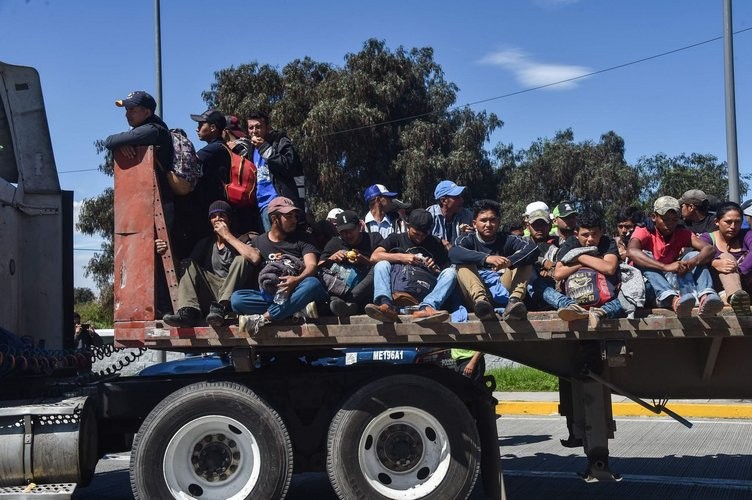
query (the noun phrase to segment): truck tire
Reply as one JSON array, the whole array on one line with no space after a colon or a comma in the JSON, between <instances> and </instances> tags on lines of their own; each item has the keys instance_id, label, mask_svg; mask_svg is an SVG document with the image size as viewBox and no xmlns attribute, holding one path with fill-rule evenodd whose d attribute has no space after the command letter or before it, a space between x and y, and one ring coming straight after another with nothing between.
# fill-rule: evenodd
<instances>
[{"instance_id":1,"label":"truck tire","mask_svg":"<svg viewBox=\"0 0 752 500\"><path fill-rule=\"evenodd\" d=\"M292 476L292 447L288 432L280 416L251 390L239 384L227 382L203 382L185 387L171 394L157 405L146 418L134 440L130 464L131 487L135 498L145 500L175 498L243 499L280 499L286 495Z\"/></svg>"},{"instance_id":2,"label":"truck tire","mask_svg":"<svg viewBox=\"0 0 752 500\"><path fill-rule=\"evenodd\" d=\"M345 402L330 424L327 445L327 469L331 484L340 499L466 499L471 492L479 472L481 447L474 418L460 399L451 391L436 381L424 377L409 375L394 375L374 381L359 389Z\"/></svg>"}]
</instances>

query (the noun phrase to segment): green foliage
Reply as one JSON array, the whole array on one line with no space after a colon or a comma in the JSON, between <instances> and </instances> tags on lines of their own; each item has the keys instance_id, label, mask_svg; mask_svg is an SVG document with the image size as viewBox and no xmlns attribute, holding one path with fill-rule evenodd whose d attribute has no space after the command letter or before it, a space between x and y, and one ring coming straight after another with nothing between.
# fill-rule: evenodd
<instances>
[{"instance_id":1,"label":"green foliage","mask_svg":"<svg viewBox=\"0 0 752 500\"><path fill-rule=\"evenodd\" d=\"M291 62L280 71L255 62L217 72L211 90L202 94L208 105L243 117L253 110L271 112L272 127L287 130L301 157L306 173L309 205L320 218L334 205L364 211L363 189L372 184L382 182L418 207L433 203L432 192L439 179L448 178L468 185L473 196L490 196L493 184L486 181L495 174L489 156L483 148L491 133L503 124L496 116L467 109L449 109L455 103L457 87L445 79L440 65L434 61L432 48L389 50L384 42L372 39L365 42L361 52L345 55L345 66L341 68L307 58Z\"/></svg>"},{"instance_id":2,"label":"green foliage","mask_svg":"<svg viewBox=\"0 0 752 500\"><path fill-rule=\"evenodd\" d=\"M76 304L95 301L96 297L94 293L91 289L84 287L74 287L74 304Z\"/></svg>"},{"instance_id":3,"label":"green foliage","mask_svg":"<svg viewBox=\"0 0 752 500\"><path fill-rule=\"evenodd\" d=\"M486 375L491 375L495 378L496 384L496 390L510 392L547 392L558 391L558 378L554 376L527 366L514 366L492 369L486 371Z\"/></svg>"},{"instance_id":4,"label":"green foliage","mask_svg":"<svg viewBox=\"0 0 752 500\"><path fill-rule=\"evenodd\" d=\"M113 313L113 309L104 305L99 301L91 301L89 302L77 303L74 307L74 311L79 313L82 319L82 323L89 323L95 328L112 328L114 323Z\"/></svg>"}]
</instances>

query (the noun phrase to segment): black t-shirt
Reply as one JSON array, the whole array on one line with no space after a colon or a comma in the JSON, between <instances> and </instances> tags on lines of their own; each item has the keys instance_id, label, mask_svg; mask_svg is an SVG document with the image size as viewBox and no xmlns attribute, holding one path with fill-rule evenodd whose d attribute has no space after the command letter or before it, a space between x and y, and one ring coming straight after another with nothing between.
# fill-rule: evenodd
<instances>
[{"instance_id":1,"label":"black t-shirt","mask_svg":"<svg viewBox=\"0 0 752 500\"><path fill-rule=\"evenodd\" d=\"M398 253L422 253L424 256L431 257L438 266L442 269L449 267L450 263L447 251L442 242L436 237L432 235L428 235L420 244L416 244L408 237L408 233L391 233L379 246L384 248L387 252Z\"/></svg>"},{"instance_id":2,"label":"black t-shirt","mask_svg":"<svg viewBox=\"0 0 752 500\"><path fill-rule=\"evenodd\" d=\"M291 235L288 239L278 242L273 242L269 240L268 233L262 233L252 242L252 246L258 249L265 264L276 259L269 259L270 255L275 255L280 253L284 255L290 255L303 260L304 255L312 253L318 256L319 252L317 248L306 239L299 238L295 235Z\"/></svg>"},{"instance_id":3,"label":"black t-shirt","mask_svg":"<svg viewBox=\"0 0 752 500\"><path fill-rule=\"evenodd\" d=\"M338 236L332 237L327 243L321 255L321 260L325 260L335 253L341 250L347 251L352 250L357 250L359 254L370 257L372 253L377 247L382 246L383 238L379 233L361 233L361 237L360 241L357 245L353 246L347 244Z\"/></svg>"},{"instance_id":4,"label":"black t-shirt","mask_svg":"<svg viewBox=\"0 0 752 500\"><path fill-rule=\"evenodd\" d=\"M615 240L613 237L603 234L597 246L597 252L595 256L602 257L608 254L616 255L618 263L619 257L619 251ZM569 236L561 246L557 255L557 260L559 260L567 254L570 250L583 247L576 236ZM620 281L620 273L617 267L617 269L613 276L606 276L606 279L614 285L618 285Z\"/></svg>"}]
</instances>

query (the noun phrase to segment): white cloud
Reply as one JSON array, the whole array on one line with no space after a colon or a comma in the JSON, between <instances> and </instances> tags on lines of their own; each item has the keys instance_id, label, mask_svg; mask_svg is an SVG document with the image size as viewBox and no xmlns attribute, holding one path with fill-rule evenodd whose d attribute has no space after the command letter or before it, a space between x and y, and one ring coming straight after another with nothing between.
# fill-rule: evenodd
<instances>
[{"instance_id":1,"label":"white cloud","mask_svg":"<svg viewBox=\"0 0 752 500\"><path fill-rule=\"evenodd\" d=\"M523 51L519 49L514 48L490 53L481 58L479 63L489 65L498 66L512 72L518 82L524 87L535 87L550 85L549 89L554 90L563 90L575 88L579 81L570 79L591 73L592 69L584 66L544 63L536 61ZM558 82L562 82L555 85L551 85Z\"/></svg>"}]
</instances>

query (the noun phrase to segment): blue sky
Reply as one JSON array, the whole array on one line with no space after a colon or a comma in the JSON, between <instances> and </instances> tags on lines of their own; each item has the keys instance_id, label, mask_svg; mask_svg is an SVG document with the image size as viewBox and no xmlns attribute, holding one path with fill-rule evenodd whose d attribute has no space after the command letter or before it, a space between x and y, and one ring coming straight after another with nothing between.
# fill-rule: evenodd
<instances>
[{"instance_id":1,"label":"blue sky","mask_svg":"<svg viewBox=\"0 0 752 500\"><path fill-rule=\"evenodd\" d=\"M342 66L345 53L357 52L367 38L384 39L390 48L431 46L448 79L459 86L457 104L471 103L627 63L723 35L722 1L640 0L613 2L598 0L525 0L448 2L443 0L315 1L242 2L234 1L162 0L162 21L164 117L169 126L194 130L188 115L206 109L200 93L209 88L216 70L254 60L279 67L304 56ZM36 67L40 72L57 166L62 187L73 191L76 202L98 195L112 180L96 171L70 172L94 168L100 163L93 146L94 141L126 128L123 112L112 103L134 89L155 92L154 0L0 0L0 61ZM537 138L553 136L556 131L572 126L576 140L596 140L610 129L624 137L628 162L653 154L709 153L726 160L722 40L564 84L478 104L474 109L495 112L505 123L494 135L488 149L500 141L525 149ZM735 36L736 95L740 169L743 175L752 173L752 123L752 63L752 34L752 30ZM76 234L75 243L76 286L93 286L81 270L99 242ZM752 1L734 1L734 30L752 28Z\"/></svg>"}]
</instances>

